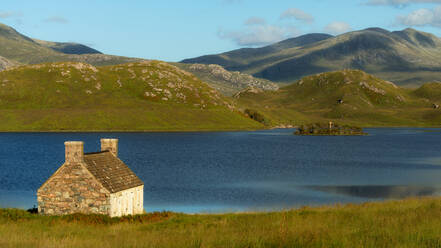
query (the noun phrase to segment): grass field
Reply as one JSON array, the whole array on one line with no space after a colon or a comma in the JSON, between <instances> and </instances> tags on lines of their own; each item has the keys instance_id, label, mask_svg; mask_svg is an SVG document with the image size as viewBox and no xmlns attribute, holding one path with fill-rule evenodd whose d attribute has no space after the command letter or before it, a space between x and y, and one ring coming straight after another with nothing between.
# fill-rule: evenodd
<instances>
[{"instance_id":1,"label":"grass field","mask_svg":"<svg viewBox=\"0 0 441 248\"><path fill-rule=\"evenodd\" d=\"M421 198L385 202L316 207L305 207L300 209L277 212L200 215L191 215L163 212L123 218L111 218L104 216L73 215L61 217L49 217L30 214L23 210L0 209L0 247L352 247L441 247L441 198Z\"/></svg>"}]
</instances>

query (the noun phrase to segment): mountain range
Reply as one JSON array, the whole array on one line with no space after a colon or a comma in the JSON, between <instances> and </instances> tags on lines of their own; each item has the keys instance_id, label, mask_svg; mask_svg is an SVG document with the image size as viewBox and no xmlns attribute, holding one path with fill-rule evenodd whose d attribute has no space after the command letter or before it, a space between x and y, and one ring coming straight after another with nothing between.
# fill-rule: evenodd
<instances>
[{"instance_id":1,"label":"mountain range","mask_svg":"<svg viewBox=\"0 0 441 248\"><path fill-rule=\"evenodd\" d=\"M76 43L69 43L44 41L28 37L18 32L11 27L0 23L0 70L16 65L23 64L36 64L50 62L70 61L81 62L85 62L94 65L111 65L132 62L140 61L143 59L123 57L121 56L106 55L88 46Z\"/></svg>"},{"instance_id":2,"label":"mountain range","mask_svg":"<svg viewBox=\"0 0 441 248\"><path fill-rule=\"evenodd\" d=\"M0 71L4 69L20 65L45 63L50 62L60 62L64 61L83 62L96 66L121 64L131 62L138 62L144 60L137 58L130 58L118 56L106 55L97 50L82 44L67 42L57 42L45 41L28 37L18 32L13 28L0 23ZM238 91L251 86L271 90L278 89L278 85L267 80L256 78L249 75L237 72L230 72L217 65L191 65L175 63L175 65L198 76L211 86L226 95L232 95Z\"/></svg>"},{"instance_id":3,"label":"mountain range","mask_svg":"<svg viewBox=\"0 0 441 248\"><path fill-rule=\"evenodd\" d=\"M209 55L183 60L182 63L217 64L231 71L238 71L269 80L279 82L291 83L305 76L331 71L346 69L359 69L395 83L399 85L416 86L427 82L441 79L441 39L432 34L418 31L410 28L400 31L391 32L380 28L370 28L363 30L350 32L336 36L325 34L309 34L285 40L275 44L259 48L244 48L214 55Z\"/></svg>"},{"instance_id":4,"label":"mountain range","mask_svg":"<svg viewBox=\"0 0 441 248\"><path fill-rule=\"evenodd\" d=\"M378 29L370 29L352 32L338 36L323 34L311 34L286 40L267 47L242 49L219 55L206 56L180 63L170 63L107 55L82 44L44 41L27 37L7 26L0 24L0 131L104 130L168 131L254 129L281 125L292 126L314 122L332 121L363 126L438 126L441 121L441 82L440 38L411 29L394 32ZM414 90L396 85L422 85ZM343 69L359 67L367 71L374 71L374 76L358 69Z\"/></svg>"}]
</instances>

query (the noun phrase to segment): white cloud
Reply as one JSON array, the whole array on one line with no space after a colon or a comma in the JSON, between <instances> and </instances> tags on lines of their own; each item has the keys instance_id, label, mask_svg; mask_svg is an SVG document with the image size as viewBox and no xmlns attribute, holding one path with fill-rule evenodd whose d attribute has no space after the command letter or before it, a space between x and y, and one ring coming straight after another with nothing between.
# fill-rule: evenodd
<instances>
[{"instance_id":1,"label":"white cloud","mask_svg":"<svg viewBox=\"0 0 441 248\"><path fill-rule=\"evenodd\" d=\"M397 24L401 25L410 26L428 26L441 27L441 5L431 9L426 9L424 8L416 10L412 12L405 16L398 16L396 19Z\"/></svg>"},{"instance_id":2,"label":"white cloud","mask_svg":"<svg viewBox=\"0 0 441 248\"><path fill-rule=\"evenodd\" d=\"M256 25L262 25L266 24L266 23L265 19L258 17L250 17L250 18L246 20L244 24L249 26Z\"/></svg>"},{"instance_id":3,"label":"white cloud","mask_svg":"<svg viewBox=\"0 0 441 248\"><path fill-rule=\"evenodd\" d=\"M350 31L352 29L348 23L344 22L335 21L330 23L324 28L324 31L331 34L336 35Z\"/></svg>"},{"instance_id":4,"label":"white cloud","mask_svg":"<svg viewBox=\"0 0 441 248\"><path fill-rule=\"evenodd\" d=\"M6 11L0 11L0 18L4 19L9 18L17 17L21 17L24 15L20 12Z\"/></svg>"},{"instance_id":5,"label":"white cloud","mask_svg":"<svg viewBox=\"0 0 441 248\"><path fill-rule=\"evenodd\" d=\"M365 3L368 5L390 5L398 7L403 7L410 4L421 3L441 3L441 0L369 0Z\"/></svg>"},{"instance_id":6,"label":"white cloud","mask_svg":"<svg viewBox=\"0 0 441 248\"><path fill-rule=\"evenodd\" d=\"M53 23L65 24L69 22L66 18L59 16L52 16L54 17L50 17L46 19L44 19L44 22Z\"/></svg>"},{"instance_id":7,"label":"white cloud","mask_svg":"<svg viewBox=\"0 0 441 248\"><path fill-rule=\"evenodd\" d=\"M283 12L280 17L282 19L290 19L292 18L297 20L302 21L309 23L311 23L314 21L314 17L311 15L299 9L295 8L290 8Z\"/></svg>"},{"instance_id":8,"label":"white cloud","mask_svg":"<svg viewBox=\"0 0 441 248\"><path fill-rule=\"evenodd\" d=\"M248 26L247 29L238 31L229 31L219 30L218 34L220 38L225 39L229 39L236 43L237 45L242 46L261 46L271 44L280 41L298 34L298 31L292 27L285 27L263 24L265 25L256 25Z\"/></svg>"}]
</instances>

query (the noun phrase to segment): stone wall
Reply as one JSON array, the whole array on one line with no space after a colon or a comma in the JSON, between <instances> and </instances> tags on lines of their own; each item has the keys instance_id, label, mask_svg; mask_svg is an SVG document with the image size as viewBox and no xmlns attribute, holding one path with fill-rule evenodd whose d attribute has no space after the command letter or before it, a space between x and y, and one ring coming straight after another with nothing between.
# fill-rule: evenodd
<instances>
[{"instance_id":1,"label":"stone wall","mask_svg":"<svg viewBox=\"0 0 441 248\"><path fill-rule=\"evenodd\" d=\"M126 215L130 215L143 214L144 210L143 203L143 185L136 187L118 192L114 193L110 195L110 201L111 205L110 212L110 216L113 217Z\"/></svg>"},{"instance_id":2,"label":"stone wall","mask_svg":"<svg viewBox=\"0 0 441 248\"><path fill-rule=\"evenodd\" d=\"M76 213L95 214L109 214L110 210L110 194L87 170L81 163L69 163L63 165L37 192L38 210L40 214L47 215L60 215Z\"/></svg>"}]
</instances>

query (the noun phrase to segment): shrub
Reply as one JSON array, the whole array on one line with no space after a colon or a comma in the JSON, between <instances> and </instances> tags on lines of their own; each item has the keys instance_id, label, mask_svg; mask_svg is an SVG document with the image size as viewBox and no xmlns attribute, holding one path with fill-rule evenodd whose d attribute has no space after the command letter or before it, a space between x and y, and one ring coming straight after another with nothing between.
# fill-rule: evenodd
<instances>
[{"instance_id":1,"label":"shrub","mask_svg":"<svg viewBox=\"0 0 441 248\"><path fill-rule=\"evenodd\" d=\"M271 122L271 121L262 114L258 112L255 110L249 109L245 109L244 113L250 117L252 119L265 125L265 126L269 126Z\"/></svg>"}]
</instances>

